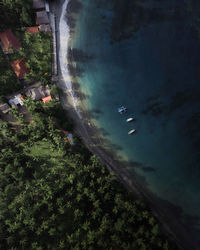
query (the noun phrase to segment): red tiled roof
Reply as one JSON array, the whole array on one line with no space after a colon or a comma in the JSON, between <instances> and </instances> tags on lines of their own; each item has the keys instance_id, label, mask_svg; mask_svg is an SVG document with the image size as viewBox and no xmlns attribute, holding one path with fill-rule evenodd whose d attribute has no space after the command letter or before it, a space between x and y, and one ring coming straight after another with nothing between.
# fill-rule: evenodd
<instances>
[{"instance_id":1,"label":"red tiled roof","mask_svg":"<svg viewBox=\"0 0 200 250\"><path fill-rule=\"evenodd\" d=\"M47 97L42 98L42 101L45 103L47 103L52 99L51 96L47 96Z\"/></svg>"},{"instance_id":2,"label":"red tiled roof","mask_svg":"<svg viewBox=\"0 0 200 250\"><path fill-rule=\"evenodd\" d=\"M21 48L21 45L17 38L16 38L13 33L10 29L3 32L0 32L0 38L3 46L3 50L7 52L9 51L9 48L11 45L17 50Z\"/></svg>"},{"instance_id":3,"label":"red tiled roof","mask_svg":"<svg viewBox=\"0 0 200 250\"><path fill-rule=\"evenodd\" d=\"M32 34L38 33L39 31L39 27L38 26L34 26L32 27L28 27L27 26L26 31Z\"/></svg>"},{"instance_id":4,"label":"red tiled roof","mask_svg":"<svg viewBox=\"0 0 200 250\"><path fill-rule=\"evenodd\" d=\"M26 67L25 63L25 59L23 58L18 60L17 60L10 63L12 68L13 68L13 70L18 78L21 79L23 78L25 74L29 74L30 72L30 70Z\"/></svg>"}]
</instances>

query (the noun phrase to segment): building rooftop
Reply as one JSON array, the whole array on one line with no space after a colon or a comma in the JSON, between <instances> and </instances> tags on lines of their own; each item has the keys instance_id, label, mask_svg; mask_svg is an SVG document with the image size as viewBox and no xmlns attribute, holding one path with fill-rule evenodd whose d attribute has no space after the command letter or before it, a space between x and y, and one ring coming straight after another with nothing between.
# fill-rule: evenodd
<instances>
[{"instance_id":1,"label":"building rooftop","mask_svg":"<svg viewBox=\"0 0 200 250\"><path fill-rule=\"evenodd\" d=\"M30 27L26 27L26 31L32 34L38 33L39 31L39 27L37 26L34 26Z\"/></svg>"},{"instance_id":2,"label":"building rooftop","mask_svg":"<svg viewBox=\"0 0 200 250\"><path fill-rule=\"evenodd\" d=\"M37 12L36 13L36 24L38 25L45 24L49 24L50 23L49 20L48 16L46 12L47 11L39 11Z\"/></svg>"},{"instance_id":3,"label":"building rooftop","mask_svg":"<svg viewBox=\"0 0 200 250\"><path fill-rule=\"evenodd\" d=\"M38 100L42 99L42 98L50 95L50 90L48 86L41 86L37 88L34 88L27 90L25 94L27 95L25 96L29 96L34 100Z\"/></svg>"},{"instance_id":4,"label":"building rooftop","mask_svg":"<svg viewBox=\"0 0 200 250\"><path fill-rule=\"evenodd\" d=\"M33 0L33 9L44 9L45 8L45 4L44 1L40 0Z\"/></svg>"},{"instance_id":5,"label":"building rooftop","mask_svg":"<svg viewBox=\"0 0 200 250\"><path fill-rule=\"evenodd\" d=\"M17 60L10 63L12 68L16 75L19 79L23 79L25 74L29 74L30 72L30 70L26 67L25 63L25 59L23 58L18 60Z\"/></svg>"},{"instance_id":6,"label":"building rooftop","mask_svg":"<svg viewBox=\"0 0 200 250\"><path fill-rule=\"evenodd\" d=\"M48 103L51 99L52 101L52 98L49 94L49 96L42 98L42 100L44 103Z\"/></svg>"},{"instance_id":7,"label":"building rooftop","mask_svg":"<svg viewBox=\"0 0 200 250\"><path fill-rule=\"evenodd\" d=\"M0 36L2 48L4 52L9 52L9 51L11 45L14 49L19 50L21 48L21 44L20 43L11 30L10 29L2 32L0 32Z\"/></svg>"},{"instance_id":8,"label":"building rooftop","mask_svg":"<svg viewBox=\"0 0 200 250\"><path fill-rule=\"evenodd\" d=\"M16 95L14 98L13 98L8 101L11 106L15 106L19 105L23 106L23 96L22 98L21 94Z\"/></svg>"}]
</instances>

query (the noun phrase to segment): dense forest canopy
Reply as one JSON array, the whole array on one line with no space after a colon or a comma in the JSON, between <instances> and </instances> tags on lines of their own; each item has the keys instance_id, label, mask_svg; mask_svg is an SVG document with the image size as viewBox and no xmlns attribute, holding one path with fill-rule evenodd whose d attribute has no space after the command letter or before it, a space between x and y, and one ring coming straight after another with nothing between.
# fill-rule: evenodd
<instances>
[{"instance_id":1,"label":"dense forest canopy","mask_svg":"<svg viewBox=\"0 0 200 250\"><path fill-rule=\"evenodd\" d=\"M49 33L39 32L36 34L30 34L29 32L25 32L23 36L22 48L19 53L20 57L26 58L26 64L29 69L30 69L30 73L25 77L28 80L34 79L35 80L42 80L46 83L50 83L47 81L50 80L49 75L50 77L51 69L51 36Z\"/></svg>"},{"instance_id":2,"label":"dense forest canopy","mask_svg":"<svg viewBox=\"0 0 200 250\"><path fill-rule=\"evenodd\" d=\"M3 100L3 97L7 94L14 92L20 89L21 88L21 84L20 83L10 66L9 61L7 56L3 54L2 50L0 50L0 73L1 71L0 78L0 100Z\"/></svg>"},{"instance_id":3,"label":"dense forest canopy","mask_svg":"<svg viewBox=\"0 0 200 250\"><path fill-rule=\"evenodd\" d=\"M0 31L1 31L8 27L18 27L31 25L33 22L33 17L32 4L32 0L0 0Z\"/></svg>"}]
</instances>

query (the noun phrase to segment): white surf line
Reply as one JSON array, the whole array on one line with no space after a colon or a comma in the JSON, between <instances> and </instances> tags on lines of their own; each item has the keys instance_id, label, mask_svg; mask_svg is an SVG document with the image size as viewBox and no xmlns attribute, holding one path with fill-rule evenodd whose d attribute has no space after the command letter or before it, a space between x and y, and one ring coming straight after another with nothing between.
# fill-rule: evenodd
<instances>
[{"instance_id":1,"label":"white surf line","mask_svg":"<svg viewBox=\"0 0 200 250\"><path fill-rule=\"evenodd\" d=\"M70 32L70 30L67 24L66 17L66 9L69 2L69 0L65 0L65 2L63 3L60 21L59 24L59 28L60 44L59 57L61 72L63 78L67 88L71 96L73 101L73 105L79 117L81 118L81 115L78 109L78 102L79 102L78 98L76 98L73 92L72 85L68 68L67 53L68 55L68 47Z\"/></svg>"}]
</instances>

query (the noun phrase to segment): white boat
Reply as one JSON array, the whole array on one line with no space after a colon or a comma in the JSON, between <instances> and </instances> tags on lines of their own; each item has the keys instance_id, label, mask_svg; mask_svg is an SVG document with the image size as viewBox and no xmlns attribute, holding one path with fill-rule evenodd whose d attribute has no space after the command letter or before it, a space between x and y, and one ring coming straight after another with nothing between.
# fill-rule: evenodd
<instances>
[{"instance_id":1,"label":"white boat","mask_svg":"<svg viewBox=\"0 0 200 250\"><path fill-rule=\"evenodd\" d=\"M126 121L126 122L130 122L134 120L134 118L130 117L132 118L128 118Z\"/></svg>"},{"instance_id":2,"label":"white boat","mask_svg":"<svg viewBox=\"0 0 200 250\"><path fill-rule=\"evenodd\" d=\"M133 129L129 131L128 134L129 135L134 134L132 133L136 132L136 129Z\"/></svg>"}]
</instances>

